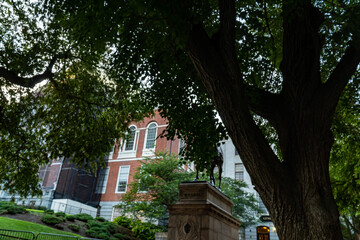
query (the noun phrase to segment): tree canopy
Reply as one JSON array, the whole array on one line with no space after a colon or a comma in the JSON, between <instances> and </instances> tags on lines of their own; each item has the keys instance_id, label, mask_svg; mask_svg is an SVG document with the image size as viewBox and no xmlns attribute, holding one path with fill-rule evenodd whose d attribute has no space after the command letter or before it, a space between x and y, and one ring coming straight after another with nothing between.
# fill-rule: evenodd
<instances>
[{"instance_id":1,"label":"tree canopy","mask_svg":"<svg viewBox=\"0 0 360 240\"><path fill-rule=\"evenodd\" d=\"M347 84L351 82L358 89L356 75L360 58L360 6L359 1L312 1L308 0L240 1L155 0L145 1L82 1L58 0L29 1L12 0L1 3L0 30L2 37L0 44L0 77L7 88L2 88L2 135L6 143L20 141L9 130L26 122L43 130L43 134L34 134L32 128L23 126L15 128L38 143L36 147L48 146L44 152L83 157L91 162L108 149L114 136L99 137L107 146L94 151L89 140L72 146L69 136L55 132L58 127L74 128L68 118L77 123L73 137L81 139L88 124L94 129L108 128L115 122L122 126L103 133L125 132L127 119L140 117L140 112L148 113L151 108L158 107L163 117L167 117L169 121L167 138L177 134L188 143L184 153L202 169L207 169L214 145L225 136L224 126L232 139L256 187L271 215L281 239L341 239L341 234L338 213L331 190L329 174L329 157L334 138L331 129L338 101ZM13 92L26 91L45 79L49 80L46 86L57 98L44 94L26 94L26 102ZM3 161L11 161L22 170L29 161L34 168L41 161L32 159L27 151L21 161L9 156L20 156L14 148ZM70 105L61 102L70 101L89 110L63 118L63 112L56 119L49 116L65 107L73 111ZM116 111L101 105L102 100L114 103ZM31 116L39 112L49 112L47 121L45 115ZM99 116L103 116L110 125L102 125ZM16 167L3 172L21 173ZM11 116L16 116L17 121L5 122ZM215 108L223 122L217 120ZM5 180L9 186L16 181ZM42 111L30 108L42 106ZM273 145L279 146L277 151L273 152ZM140 105L144 111L135 110ZM54 128L48 127L54 121ZM358 91L350 93L358 95Z\"/></svg>"}]
</instances>

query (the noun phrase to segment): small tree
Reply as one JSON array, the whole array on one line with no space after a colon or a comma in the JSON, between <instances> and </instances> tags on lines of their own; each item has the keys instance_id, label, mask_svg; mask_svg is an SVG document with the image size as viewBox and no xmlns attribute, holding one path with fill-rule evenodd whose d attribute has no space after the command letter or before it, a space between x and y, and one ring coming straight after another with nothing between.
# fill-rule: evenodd
<instances>
[{"instance_id":1,"label":"small tree","mask_svg":"<svg viewBox=\"0 0 360 240\"><path fill-rule=\"evenodd\" d=\"M184 169L181 162L177 156L164 153L158 153L154 160L149 158L142 162L142 165L134 176L134 182L130 184L130 191L121 197L121 201L118 207L122 209L124 214L129 213L135 218L145 217L151 220L168 220L168 205L177 203L178 197L178 186L181 182L194 180L196 173ZM245 190L247 186L245 182L225 177L222 182L222 191L234 202L233 215L239 219L242 223L245 226L256 222L256 214L259 210L257 201L253 195Z\"/></svg>"}]
</instances>

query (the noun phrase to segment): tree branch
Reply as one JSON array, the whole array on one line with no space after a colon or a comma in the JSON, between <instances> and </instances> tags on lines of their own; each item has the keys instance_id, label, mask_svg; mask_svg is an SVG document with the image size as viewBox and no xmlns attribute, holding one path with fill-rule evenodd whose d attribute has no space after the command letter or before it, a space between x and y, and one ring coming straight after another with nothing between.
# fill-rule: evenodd
<instances>
[{"instance_id":1,"label":"tree branch","mask_svg":"<svg viewBox=\"0 0 360 240\"><path fill-rule=\"evenodd\" d=\"M210 40L202 25L196 23L190 32L187 44L187 52L205 88L211 97L236 147L239 151L241 157L248 171L252 173L252 176L263 176L260 178L254 177L253 182L259 189L263 193L267 191L267 186L273 184L278 180L273 176L278 176L287 177L280 162L270 147L269 144L260 130L256 125L249 111L249 106L245 93L244 82L237 64L223 60L223 55L218 51L223 51L214 45L214 42Z\"/></svg>"},{"instance_id":2,"label":"tree branch","mask_svg":"<svg viewBox=\"0 0 360 240\"><path fill-rule=\"evenodd\" d=\"M283 6L283 27L284 31L283 36L283 59L280 68L283 74L283 91L290 101L297 102L302 102L306 104L308 100L312 99L321 84L321 79L319 71L320 67L320 53L323 43L323 39L319 32L319 28L324 19L323 14L308 1L284 1ZM297 100L302 99L302 101Z\"/></svg>"},{"instance_id":3,"label":"tree branch","mask_svg":"<svg viewBox=\"0 0 360 240\"><path fill-rule=\"evenodd\" d=\"M360 62L360 46L353 41L348 47L345 52L341 59L331 74L327 81L324 85L322 90L323 90L325 98L323 98L324 104L331 105L333 109L336 107L339 97L349 81L352 75L355 73Z\"/></svg>"},{"instance_id":4,"label":"tree branch","mask_svg":"<svg viewBox=\"0 0 360 240\"><path fill-rule=\"evenodd\" d=\"M12 83L23 87L32 88L37 84L46 79L51 79L53 83L52 77L54 76L54 73L52 73L52 69L54 65L58 59L63 59L68 57L67 54L59 54L61 55L56 55L50 60L49 64L43 73L35 75L32 77L23 77L19 76L16 72L9 70L3 67L0 67L0 77L2 77L7 81L11 82Z\"/></svg>"},{"instance_id":5,"label":"tree branch","mask_svg":"<svg viewBox=\"0 0 360 240\"><path fill-rule=\"evenodd\" d=\"M246 95L249 108L251 110L258 115L270 121L271 122L276 118L279 113L281 104L281 97L280 95L271 93L253 86L247 85L246 88Z\"/></svg>"}]
</instances>

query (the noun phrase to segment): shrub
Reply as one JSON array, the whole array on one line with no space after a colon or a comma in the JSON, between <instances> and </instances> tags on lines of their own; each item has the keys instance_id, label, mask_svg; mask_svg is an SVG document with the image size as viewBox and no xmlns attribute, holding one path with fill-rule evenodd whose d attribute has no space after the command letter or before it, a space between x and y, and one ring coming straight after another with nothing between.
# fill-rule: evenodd
<instances>
[{"instance_id":1,"label":"shrub","mask_svg":"<svg viewBox=\"0 0 360 240\"><path fill-rule=\"evenodd\" d=\"M133 233L134 233L136 238L147 240L154 240L155 238L155 233L163 229L160 227L150 223L144 223L139 220L133 220L129 218L123 216L117 217L119 218L114 219L114 222L125 227L130 228Z\"/></svg>"},{"instance_id":2,"label":"shrub","mask_svg":"<svg viewBox=\"0 0 360 240\"><path fill-rule=\"evenodd\" d=\"M119 240L124 239L125 239L126 236L125 235L120 233L117 233L113 235L116 239L121 239Z\"/></svg>"},{"instance_id":3,"label":"shrub","mask_svg":"<svg viewBox=\"0 0 360 240\"><path fill-rule=\"evenodd\" d=\"M124 227L130 228L132 221L131 219L123 216L120 216L114 219L114 223L115 223Z\"/></svg>"},{"instance_id":4,"label":"shrub","mask_svg":"<svg viewBox=\"0 0 360 240\"><path fill-rule=\"evenodd\" d=\"M9 205L5 207L5 209L7 212L7 213L11 214L15 214L26 213L27 211L25 207L14 205L16 204L11 204L13 205Z\"/></svg>"},{"instance_id":5,"label":"shrub","mask_svg":"<svg viewBox=\"0 0 360 240\"><path fill-rule=\"evenodd\" d=\"M106 227L93 227L91 228L85 232L86 235L90 237L95 238L108 239L110 238L110 234Z\"/></svg>"},{"instance_id":6,"label":"shrub","mask_svg":"<svg viewBox=\"0 0 360 240\"><path fill-rule=\"evenodd\" d=\"M47 215L44 215L41 219L41 221L47 224L52 225L58 224L64 221L63 220L63 219L60 218L53 215L45 214Z\"/></svg>"},{"instance_id":7,"label":"shrub","mask_svg":"<svg viewBox=\"0 0 360 240\"><path fill-rule=\"evenodd\" d=\"M102 239L106 239L106 240L110 239L110 234L109 234L105 232L102 232L98 234L97 237L97 238Z\"/></svg>"},{"instance_id":8,"label":"shrub","mask_svg":"<svg viewBox=\"0 0 360 240\"><path fill-rule=\"evenodd\" d=\"M97 220L101 222L105 222L107 220L104 218L99 216L95 218Z\"/></svg>"},{"instance_id":9,"label":"shrub","mask_svg":"<svg viewBox=\"0 0 360 240\"><path fill-rule=\"evenodd\" d=\"M89 220L87 224L88 227L91 228L96 227L100 227L103 225L101 223L95 220Z\"/></svg>"},{"instance_id":10,"label":"shrub","mask_svg":"<svg viewBox=\"0 0 360 240\"><path fill-rule=\"evenodd\" d=\"M60 217L66 217L66 214L63 212L57 212L56 211L55 216Z\"/></svg>"},{"instance_id":11,"label":"shrub","mask_svg":"<svg viewBox=\"0 0 360 240\"><path fill-rule=\"evenodd\" d=\"M74 215L76 218L76 219L81 221L86 222L89 220L93 220L94 219L91 215L83 213L82 214L78 214Z\"/></svg>"},{"instance_id":12,"label":"shrub","mask_svg":"<svg viewBox=\"0 0 360 240\"><path fill-rule=\"evenodd\" d=\"M116 226L112 223L110 222L107 224L104 223L103 225L107 226L108 231L113 234L114 233L116 232Z\"/></svg>"},{"instance_id":13,"label":"shrub","mask_svg":"<svg viewBox=\"0 0 360 240\"><path fill-rule=\"evenodd\" d=\"M76 219L77 219L75 215L68 215L64 218L66 218L66 220L74 222L75 220Z\"/></svg>"},{"instance_id":14,"label":"shrub","mask_svg":"<svg viewBox=\"0 0 360 240\"><path fill-rule=\"evenodd\" d=\"M97 236L97 232L96 231L92 229L89 229L85 232L86 236L93 238L95 238Z\"/></svg>"},{"instance_id":15,"label":"shrub","mask_svg":"<svg viewBox=\"0 0 360 240\"><path fill-rule=\"evenodd\" d=\"M77 232L80 230L80 226L76 224L70 224L68 225L69 229L70 229Z\"/></svg>"},{"instance_id":16,"label":"shrub","mask_svg":"<svg viewBox=\"0 0 360 240\"><path fill-rule=\"evenodd\" d=\"M54 210L48 209L43 211L45 212L43 213L48 214L54 214Z\"/></svg>"},{"instance_id":17,"label":"shrub","mask_svg":"<svg viewBox=\"0 0 360 240\"><path fill-rule=\"evenodd\" d=\"M45 211L46 209L46 207L44 206L37 206L35 207L37 210L41 210Z\"/></svg>"}]
</instances>

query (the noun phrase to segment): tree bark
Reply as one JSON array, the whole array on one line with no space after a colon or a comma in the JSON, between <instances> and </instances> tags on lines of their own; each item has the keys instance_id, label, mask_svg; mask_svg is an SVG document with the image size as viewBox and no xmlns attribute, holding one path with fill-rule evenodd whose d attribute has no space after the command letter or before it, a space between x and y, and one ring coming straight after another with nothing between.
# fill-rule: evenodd
<instances>
[{"instance_id":1,"label":"tree bark","mask_svg":"<svg viewBox=\"0 0 360 240\"><path fill-rule=\"evenodd\" d=\"M231 54L234 48L233 41L228 40L233 33L235 18L234 11L229 10L231 1L220 1L221 20L225 22L221 27L216 38L210 39L200 24L193 25L187 45L187 52L201 80L211 97L236 147L256 189L270 213L276 227L279 238L283 240L337 240L342 239L338 210L334 200L330 184L329 171L329 160L333 139L330 129L337 102L341 92L360 61L360 54L345 55L332 75L330 83L322 84L320 73L320 55L322 44L322 39L318 32L323 16L307 1L284 1L284 54L281 69L283 73L283 89L280 94L274 94L250 87L246 89L235 55ZM269 120L278 133L280 146L283 157L282 161L276 156L250 114L250 110ZM249 88L252 93L256 93L257 97L250 99L246 98L246 92ZM344 61L350 63L351 67L344 67ZM292 11L300 8L300 13ZM293 2L299 4L294 8Z\"/></svg>"}]
</instances>

